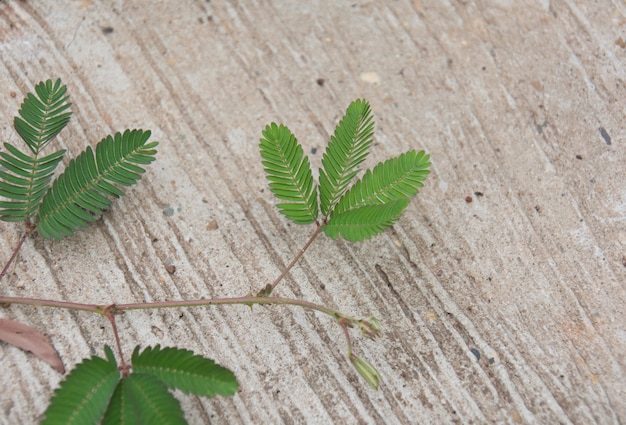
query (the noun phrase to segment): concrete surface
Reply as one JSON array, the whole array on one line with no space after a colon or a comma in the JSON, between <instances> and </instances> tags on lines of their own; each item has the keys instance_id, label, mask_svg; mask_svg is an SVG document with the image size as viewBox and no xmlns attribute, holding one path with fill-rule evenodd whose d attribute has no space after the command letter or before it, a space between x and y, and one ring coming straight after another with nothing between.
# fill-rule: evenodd
<instances>
[{"instance_id":1,"label":"concrete surface","mask_svg":"<svg viewBox=\"0 0 626 425\"><path fill-rule=\"evenodd\" d=\"M118 320L127 352L137 344L179 345L211 357L234 371L242 385L234 399L180 397L190 423L401 423L546 423L614 424L626 422L626 208L625 111L626 4L622 1L308 1L39 1L0 1L1 140L17 142L11 123L24 94L40 80L60 76L69 87L75 116L56 143L75 154L113 131L147 127L161 143L158 158L142 181L93 227L63 241L29 240L12 275L1 283L2 294L100 303L242 295L273 280L314 229L290 225L278 213L266 185L257 148L261 129L272 120L288 124L318 167L327 138L350 101L362 96L371 102L377 125L376 142L366 166L413 148L427 150L432 156L432 173L422 191L393 230L361 245L319 238L277 293L338 307L347 313L380 318L385 333L377 343L356 337L356 352L377 366L383 377L380 391L370 390L348 364L340 329L325 317L295 308L204 308L129 313ZM61 377L33 356L2 344L0 418L3 423L36 423ZM114 341L106 320L84 313L14 306L0 313L50 334L68 368ZM0 257L7 260L21 232L19 226L1 222Z\"/></svg>"}]
</instances>

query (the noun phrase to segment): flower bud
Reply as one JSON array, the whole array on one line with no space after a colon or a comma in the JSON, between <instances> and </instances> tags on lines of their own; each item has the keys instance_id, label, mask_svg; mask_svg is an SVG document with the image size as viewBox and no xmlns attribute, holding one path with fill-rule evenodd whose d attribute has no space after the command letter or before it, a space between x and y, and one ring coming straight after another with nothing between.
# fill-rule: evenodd
<instances>
[{"instance_id":1,"label":"flower bud","mask_svg":"<svg viewBox=\"0 0 626 425\"><path fill-rule=\"evenodd\" d=\"M370 364L364 360L350 352L350 360L354 367L357 371L374 389L378 389L379 382L381 377L377 370Z\"/></svg>"},{"instance_id":2,"label":"flower bud","mask_svg":"<svg viewBox=\"0 0 626 425\"><path fill-rule=\"evenodd\" d=\"M369 318L371 319L365 320L359 320L359 327L362 333L367 337L373 340L380 335L380 322L374 317Z\"/></svg>"}]
</instances>

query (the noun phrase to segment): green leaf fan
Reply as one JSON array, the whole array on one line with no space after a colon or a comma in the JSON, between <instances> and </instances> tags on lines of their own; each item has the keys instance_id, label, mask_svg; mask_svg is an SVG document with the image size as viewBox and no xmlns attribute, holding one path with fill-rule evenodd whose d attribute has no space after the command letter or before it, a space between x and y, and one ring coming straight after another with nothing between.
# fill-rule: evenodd
<instances>
[{"instance_id":1,"label":"green leaf fan","mask_svg":"<svg viewBox=\"0 0 626 425\"><path fill-rule=\"evenodd\" d=\"M320 172L320 200L322 215L327 216L347 189L349 184L359 171L359 166L366 158L373 139L373 132L374 124L368 101L358 99L349 106L344 117L337 126L323 156Z\"/></svg>"},{"instance_id":2,"label":"green leaf fan","mask_svg":"<svg viewBox=\"0 0 626 425\"><path fill-rule=\"evenodd\" d=\"M408 199L418 194L418 188L423 186L423 182L429 172L429 156L422 152L411 151L379 164L372 170L368 170L363 177L354 184L339 201L336 207L332 212L324 230L327 236L335 238L339 235L350 241L361 241L382 232L386 228L395 223L409 203Z\"/></svg>"},{"instance_id":3,"label":"green leaf fan","mask_svg":"<svg viewBox=\"0 0 626 425\"><path fill-rule=\"evenodd\" d=\"M148 143L151 131L129 130L105 138L96 146L95 153L90 146L75 159L71 160L64 172L50 185L56 168L66 151L60 150L45 156L42 155L42 150L67 124L71 116L69 98L66 94L66 87L57 79L39 83L35 88L35 94L30 93L26 96L14 121L15 129L30 150L30 156L8 143L4 143L5 150L0 152L0 197L7 198L0 201L0 219L6 221L27 221L29 229L34 229L31 219L35 218L36 229L44 237L62 238L92 222L111 205L111 197L120 197L124 192L117 186L130 186L140 179L145 170L139 166L151 163L156 153L157 142Z\"/></svg>"},{"instance_id":4,"label":"green leaf fan","mask_svg":"<svg viewBox=\"0 0 626 425\"><path fill-rule=\"evenodd\" d=\"M133 373L119 382L112 396L102 421L102 425L160 424L161 425L186 424L183 411L178 400L169 392L165 384L154 376Z\"/></svg>"},{"instance_id":5,"label":"green leaf fan","mask_svg":"<svg viewBox=\"0 0 626 425\"><path fill-rule=\"evenodd\" d=\"M374 125L369 103L360 98L349 105L344 116L336 127L322 159L319 181L319 207L324 218L319 225L326 235L332 238L342 237L350 241L361 241L380 233L395 223L409 203L409 199L415 196L429 172L429 155L413 150L379 164L373 170L369 170L353 186L349 187L359 172L359 168L367 156L373 140ZM264 130L260 145L261 153L271 191L281 200L288 201L278 204L280 212L297 224L307 224L316 221L318 214L318 205L315 196L317 187L313 181L308 158L304 156L302 147L287 127L273 123Z\"/></svg>"},{"instance_id":6,"label":"green leaf fan","mask_svg":"<svg viewBox=\"0 0 626 425\"><path fill-rule=\"evenodd\" d=\"M282 125L272 123L266 127L259 145L267 178L270 182L269 187L278 199L286 201L277 205L281 213L291 220L298 224L306 224L313 223L318 217L317 188L313 179L308 157L304 155L302 147L288 128Z\"/></svg>"},{"instance_id":7,"label":"green leaf fan","mask_svg":"<svg viewBox=\"0 0 626 425\"><path fill-rule=\"evenodd\" d=\"M212 360L195 354L188 350L169 347L162 347L158 345L153 348L148 346L142 353L137 346L132 355L133 369L135 373L148 374L156 377L163 381L168 388L176 388L184 392L209 397L217 395L230 396L234 394L238 388L237 380L231 371L217 364Z\"/></svg>"},{"instance_id":8,"label":"green leaf fan","mask_svg":"<svg viewBox=\"0 0 626 425\"><path fill-rule=\"evenodd\" d=\"M36 95L29 93L24 100L18 113L21 117L15 117L14 126L17 132L30 150L31 156L25 154L9 143L3 143L6 151L0 152L0 196L10 200L0 202L0 219L4 221L22 221L32 218L36 213L40 203L47 190L55 170L66 151L60 150L46 156L42 156L42 151L49 141L66 126L71 116L65 85L61 85L61 80L57 79L54 83L50 80L38 84L35 88Z\"/></svg>"},{"instance_id":9,"label":"green leaf fan","mask_svg":"<svg viewBox=\"0 0 626 425\"><path fill-rule=\"evenodd\" d=\"M69 96L65 96L66 86L61 84L61 80L57 79L54 83L50 79L35 86L36 96L31 93L28 94L18 112L21 117L14 117L14 126L17 132L26 143L33 154L37 155L51 139L57 135L69 122L72 113L68 110L71 105L68 101Z\"/></svg>"},{"instance_id":10,"label":"green leaf fan","mask_svg":"<svg viewBox=\"0 0 626 425\"><path fill-rule=\"evenodd\" d=\"M94 424L99 422L120 379L121 375L110 348L106 345L107 360L95 356L85 360L74 368L65 379L55 393L46 412L42 425L70 424ZM87 387L91 391L84 391Z\"/></svg>"},{"instance_id":11,"label":"green leaf fan","mask_svg":"<svg viewBox=\"0 0 626 425\"><path fill-rule=\"evenodd\" d=\"M102 140L96 147L95 154L90 147L70 162L67 168L55 181L43 199L37 218L39 233L44 237L62 238L85 226L96 219L96 215L102 214L112 204L108 196L118 197L123 195L123 191L114 185L130 186L137 181L145 170L137 165L148 164L154 160L156 142L146 143L151 135L150 131L136 130L127 130L123 133L117 133Z\"/></svg>"}]
</instances>

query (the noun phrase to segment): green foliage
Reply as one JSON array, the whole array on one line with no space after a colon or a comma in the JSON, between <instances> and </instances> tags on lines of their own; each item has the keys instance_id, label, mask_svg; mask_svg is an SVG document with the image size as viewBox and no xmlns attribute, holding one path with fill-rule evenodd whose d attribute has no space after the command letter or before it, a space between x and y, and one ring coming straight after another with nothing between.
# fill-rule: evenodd
<instances>
[{"instance_id":1,"label":"green foliage","mask_svg":"<svg viewBox=\"0 0 626 425\"><path fill-rule=\"evenodd\" d=\"M140 179L145 170L138 165L147 165L155 159L157 142L147 143L151 133L143 130L129 130L105 138L96 146L95 153L90 146L76 158L71 160L64 172L49 186L55 170L66 151L60 150L46 156L41 155L42 148L67 125L71 115L66 88L58 78L54 83L50 80L38 84L35 88L36 95L28 93L14 122L15 128L32 154L27 155L9 143L4 144L6 151L0 153L0 165L7 170L0 170L0 195L9 200L0 202L0 219L6 221L24 221L34 218L41 236L59 238L69 235L91 223L111 205L110 197L122 197L123 191L116 186L130 186Z\"/></svg>"},{"instance_id":2,"label":"green foliage","mask_svg":"<svg viewBox=\"0 0 626 425\"><path fill-rule=\"evenodd\" d=\"M297 224L317 223L327 236L352 241L361 241L380 233L395 223L421 187L429 171L429 155L413 150L379 164L356 179L372 145L374 124L369 104L366 100L356 100L350 104L335 130L321 161L319 185L314 181L309 159L295 137L287 127L273 123L265 128L259 146L270 189L281 202L277 205L281 213ZM130 130L106 137L93 149L89 147L69 163L63 173L50 185L56 168L66 151L60 150L44 156L41 151L67 124L71 116L66 87L49 80L36 85L35 94L28 94L14 122L16 130L31 152L26 154L7 142L0 154L0 196L9 199L0 203L0 219L6 221L26 221L30 231L33 223L42 237L62 238L86 226L111 206L112 199L123 195L121 187L135 184L145 171L141 166L150 164L155 158L157 142L148 142L150 131ZM179 401L170 392L174 389L200 396L232 396L238 389L238 383L233 373L215 362L184 349L155 346L140 351L139 345L134 349L130 366L123 361L119 367L110 347L104 346L105 358L90 357L75 367L57 389L44 416L43 424L186 424ZM377 319L358 320L322 306L288 299L268 299L271 292L319 233L320 228L273 284L269 284L254 297L233 299L232 303L249 305L271 303L300 305L331 315L346 331L349 359L358 373L375 389L382 378L373 366L353 353L347 329L357 327L365 337L373 339L379 335L380 327ZM95 311L111 313L110 309L93 306ZM72 303L56 302L56 306ZM323 219L317 222L320 211Z\"/></svg>"},{"instance_id":3,"label":"green foliage","mask_svg":"<svg viewBox=\"0 0 626 425\"><path fill-rule=\"evenodd\" d=\"M326 235L334 239L340 235L347 240L352 241L361 241L382 232L396 222L403 211L409 205L409 199L404 198L394 200L381 204L372 204L363 206L335 214L324 228Z\"/></svg>"},{"instance_id":4,"label":"green foliage","mask_svg":"<svg viewBox=\"0 0 626 425\"><path fill-rule=\"evenodd\" d=\"M397 157L378 164L372 171L368 170L341 199L333 211L324 230L328 236L335 238L339 235L350 241L360 241L379 233L397 221L403 211L409 204L408 199L418 194L418 188L423 186L429 167L428 156L423 152L410 151Z\"/></svg>"},{"instance_id":5,"label":"green foliage","mask_svg":"<svg viewBox=\"0 0 626 425\"><path fill-rule=\"evenodd\" d=\"M428 168L430 164L428 161L429 157L423 152L409 151L396 158L390 159L375 166L373 170L367 170L362 179L355 183L338 204L334 212L338 214L368 205L382 205L388 202L399 199L405 199L415 196L418 192L418 188L423 186L423 182L429 172Z\"/></svg>"},{"instance_id":6,"label":"green foliage","mask_svg":"<svg viewBox=\"0 0 626 425\"><path fill-rule=\"evenodd\" d=\"M111 201L106 195L117 197L123 195L122 191L114 185L130 186L137 181L145 170L135 164L148 164L154 160L156 142L145 144L151 135L150 131L136 130L127 130L122 134L117 132L114 137L108 136L97 144L95 154L90 146L76 158L71 160L64 172L57 178L43 199L38 216L38 231L44 237L61 238L66 235L72 235L74 231L84 227L110 207Z\"/></svg>"},{"instance_id":7,"label":"green foliage","mask_svg":"<svg viewBox=\"0 0 626 425\"><path fill-rule=\"evenodd\" d=\"M59 133L67 124L71 116L66 89L59 79L54 83L50 80L38 84L35 88L36 95L29 93L24 100L18 113L21 117L14 117L14 127L30 151L31 155L26 155L14 146L4 142L5 152L0 152L0 166L7 170L0 170L0 196L10 199L10 201L0 201L0 219L4 221L23 221L33 217L36 213L40 203L48 188L50 181L57 166L66 151L60 150L46 156L42 156L41 152L51 139Z\"/></svg>"},{"instance_id":8,"label":"green foliage","mask_svg":"<svg viewBox=\"0 0 626 425\"><path fill-rule=\"evenodd\" d=\"M195 395L211 397L217 394L231 396L239 389L234 373L216 364L210 359L194 354L187 350L172 348L161 348L157 345L153 348L149 347L140 353L137 345L132 356L132 373L125 375L121 374L110 348L105 346L106 360L99 357L93 357L84 361L72 370L56 391L46 412L43 424L95 424L102 420L102 424L186 424L179 401L169 392L168 388L176 388Z\"/></svg>"},{"instance_id":9,"label":"green foliage","mask_svg":"<svg viewBox=\"0 0 626 425\"><path fill-rule=\"evenodd\" d=\"M14 127L34 155L36 156L52 138L56 136L69 122L72 113L68 110L71 105L68 101L69 96L65 96L67 86L61 85L61 80L57 79L54 83L50 79L35 86L36 96L30 93L25 98L18 112L21 117L14 117Z\"/></svg>"},{"instance_id":10,"label":"green foliage","mask_svg":"<svg viewBox=\"0 0 626 425\"><path fill-rule=\"evenodd\" d=\"M369 104L365 101L360 99L353 102L348 108L344 117L337 126L323 156L320 172L320 200L322 215L327 216L347 189L350 182L359 172L358 166L367 158L369 148L373 140L374 123Z\"/></svg>"},{"instance_id":11,"label":"green foliage","mask_svg":"<svg viewBox=\"0 0 626 425\"><path fill-rule=\"evenodd\" d=\"M179 402L167 389L166 385L156 377L150 375L133 373L119 382L113 394L102 422L103 425L158 424L186 424L185 418Z\"/></svg>"},{"instance_id":12,"label":"green foliage","mask_svg":"<svg viewBox=\"0 0 626 425\"><path fill-rule=\"evenodd\" d=\"M417 194L429 171L429 155L413 150L379 164L370 170L349 189L350 184L360 171L359 167L366 157L373 140L373 120L368 101L356 100L347 109L345 115L338 124L323 156L319 182L320 206L324 219L321 225L326 235L332 238L342 237L350 241L361 241L380 233L395 223L409 203L409 199ZM288 202L279 204L280 212L297 224L306 224L316 221L318 214L317 200L313 199L317 191L317 186L312 180L308 158L303 155L303 149L288 128L273 123L267 126L260 143L261 153L272 192L280 199Z\"/></svg>"},{"instance_id":13,"label":"green foliage","mask_svg":"<svg viewBox=\"0 0 626 425\"><path fill-rule=\"evenodd\" d=\"M149 347L139 354L139 346L134 351L132 360L135 373L149 374L157 377L161 380L170 388L177 388L184 392L210 397L217 395L230 396L238 390L238 384L234 375L231 371L216 364L211 360L194 354L188 350L172 348L162 348L158 345L153 349Z\"/></svg>"},{"instance_id":14,"label":"green foliage","mask_svg":"<svg viewBox=\"0 0 626 425\"><path fill-rule=\"evenodd\" d=\"M107 353L108 360L95 356L85 360L74 368L56 391L45 414L45 418L42 422L42 425L94 424L99 422L120 379L120 372L115 361L112 357L112 353ZM109 352L111 348L105 347Z\"/></svg>"},{"instance_id":15,"label":"green foliage","mask_svg":"<svg viewBox=\"0 0 626 425\"><path fill-rule=\"evenodd\" d=\"M277 205L281 213L294 222L300 224L308 224L314 222L317 218L318 213L317 192L313 179L308 157L303 154L303 149L289 129L285 126L272 123L266 127L259 145L267 178L270 182L270 189L278 199L288 201Z\"/></svg>"}]
</instances>

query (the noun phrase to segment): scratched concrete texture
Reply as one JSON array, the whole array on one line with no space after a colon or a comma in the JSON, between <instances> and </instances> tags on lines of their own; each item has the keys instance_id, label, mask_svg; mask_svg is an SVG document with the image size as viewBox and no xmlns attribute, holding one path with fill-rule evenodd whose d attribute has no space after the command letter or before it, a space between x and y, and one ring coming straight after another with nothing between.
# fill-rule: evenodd
<instances>
[{"instance_id":1,"label":"scratched concrete texture","mask_svg":"<svg viewBox=\"0 0 626 425\"><path fill-rule=\"evenodd\" d=\"M263 127L273 121L289 125L317 170L328 138L351 100L364 97L371 103L376 123L375 141L366 168L411 149L425 149L432 157L432 173L399 222L383 234L360 244L319 237L274 294L323 304L358 317L376 316L382 324L382 337L374 342L352 332L356 353L376 366L383 377L378 391L369 388L349 364L341 328L328 317L295 307L228 306L128 312L116 319L127 356L136 345L180 346L211 358L234 371L242 387L233 398L198 398L177 393L190 423L299 424L557 423L617 424L626 422L626 126L626 4L622 1L543 0L317 1L152 1L0 1L0 134L2 141L20 142L11 125L24 95L43 79L61 77L68 87L75 116L53 145L74 155L111 133L128 128L147 128L160 143L158 157L141 180L93 226L61 241L28 238L10 275L0 283L2 295L103 304L239 296L261 289L281 272L316 228L291 224L279 214L264 176L257 145ZM38 423L61 376L33 355L1 343L0 423ZM48 335L68 368L115 343L109 323L98 314L14 305L1 311L1 317L27 323ZM0 259L7 261L23 230L20 225L1 222Z\"/></svg>"}]
</instances>

